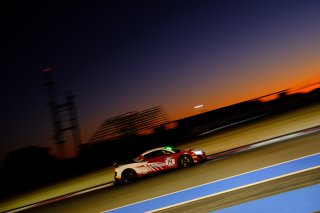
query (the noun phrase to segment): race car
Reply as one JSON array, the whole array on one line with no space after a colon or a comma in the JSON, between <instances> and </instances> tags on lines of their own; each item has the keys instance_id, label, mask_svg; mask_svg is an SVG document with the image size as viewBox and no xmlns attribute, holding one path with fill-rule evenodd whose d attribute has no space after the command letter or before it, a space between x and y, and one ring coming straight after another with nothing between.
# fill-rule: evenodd
<instances>
[{"instance_id":1,"label":"race car","mask_svg":"<svg viewBox=\"0 0 320 213\"><path fill-rule=\"evenodd\" d=\"M202 150L196 149L190 149L182 150L176 149L168 146L166 147L161 147L153 149L146 151L134 159L130 162L126 164L120 165L116 165L115 172L115 181L118 183L131 183L137 180L137 178L154 173L158 173L166 170L180 168L185 168L197 163L203 162L207 159L206 154Z\"/></svg>"}]
</instances>

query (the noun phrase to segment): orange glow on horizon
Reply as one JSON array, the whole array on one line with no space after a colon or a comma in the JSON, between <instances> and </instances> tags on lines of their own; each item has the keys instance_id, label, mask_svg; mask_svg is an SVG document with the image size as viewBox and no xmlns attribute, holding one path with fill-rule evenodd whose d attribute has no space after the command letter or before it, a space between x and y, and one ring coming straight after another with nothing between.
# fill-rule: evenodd
<instances>
[{"instance_id":1,"label":"orange glow on horizon","mask_svg":"<svg viewBox=\"0 0 320 213\"><path fill-rule=\"evenodd\" d=\"M265 89L264 93L260 93L254 89L254 93L256 94L255 98L253 95L247 94L246 98L236 97L233 98L231 97L227 100L216 105L214 107L213 103L211 107L210 108L210 104L206 104L206 110L202 112L210 111L216 109L224 107L238 103L249 100L257 98L260 96L266 95L269 93L275 92L271 88L269 91ZM314 79L301 84L297 84L291 88L287 88L287 95L290 95L296 93L307 93L312 91L315 89L320 88L320 81L315 81L320 79ZM171 116L173 120L177 120L185 118L199 114L199 112L195 111L193 107L190 107L190 109L184 111L180 109L179 111L177 108L177 112L173 115ZM274 95L267 96L259 99L259 101L265 102L277 99L279 96L279 94L272 94Z\"/></svg>"},{"instance_id":2,"label":"orange glow on horizon","mask_svg":"<svg viewBox=\"0 0 320 213\"><path fill-rule=\"evenodd\" d=\"M320 88L320 82L315 82L317 83L314 83L304 86L297 88L293 88L291 91L290 90L288 94L301 93L307 93L319 88Z\"/></svg>"},{"instance_id":3,"label":"orange glow on horizon","mask_svg":"<svg viewBox=\"0 0 320 213\"><path fill-rule=\"evenodd\" d=\"M264 102L266 102L274 100L278 98L280 96L278 94L274 94L274 95L267 96L259 99L259 101Z\"/></svg>"}]
</instances>

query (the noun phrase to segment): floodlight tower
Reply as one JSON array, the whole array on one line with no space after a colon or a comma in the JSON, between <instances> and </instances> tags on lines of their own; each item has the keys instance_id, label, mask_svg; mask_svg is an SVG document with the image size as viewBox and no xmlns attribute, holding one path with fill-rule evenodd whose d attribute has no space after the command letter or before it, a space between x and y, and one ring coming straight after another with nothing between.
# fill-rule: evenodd
<instances>
[{"instance_id":1,"label":"floodlight tower","mask_svg":"<svg viewBox=\"0 0 320 213\"><path fill-rule=\"evenodd\" d=\"M65 92L66 99L66 103L62 104L58 104L56 96L55 87L55 82L53 78L53 68L46 68L42 70L45 74L45 87L46 85L49 101L49 105L51 109L51 114L53 126L54 133L53 138L57 147L58 155L62 158L66 158L66 142L64 139L64 132L69 130L73 131L72 132L74 147L74 154L79 154L79 147L81 143L81 137L80 130L74 97L70 91ZM69 119L69 123L67 124L61 120L60 113L65 112L63 111L67 111Z\"/></svg>"},{"instance_id":2,"label":"floodlight tower","mask_svg":"<svg viewBox=\"0 0 320 213\"><path fill-rule=\"evenodd\" d=\"M57 151L59 156L63 158L66 156L65 141L63 135L61 118L60 117L59 111L59 107L56 96L55 87L55 82L53 76L53 68L49 67L42 70L43 71L45 75L45 84L44 84L47 90L48 97L51 114L52 120L53 130L54 132L53 139L57 147Z\"/></svg>"},{"instance_id":3,"label":"floodlight tower","mask_svg":"<svg viewBox=\"0 0 320 213\"><path fill-rule=\"evenodd\" d=\"M75 153L78 154L79 152L79 147L81 143L81 139L80 128L79 124L78 119L75 101L74 100L74 96L71 91L66 91L65 94L67 101L67 109L69 117L69 123L70 127L69 127L72 131L74 147ZM68 129L67 127L66 129Z\"/></svg>"}]
</instances>

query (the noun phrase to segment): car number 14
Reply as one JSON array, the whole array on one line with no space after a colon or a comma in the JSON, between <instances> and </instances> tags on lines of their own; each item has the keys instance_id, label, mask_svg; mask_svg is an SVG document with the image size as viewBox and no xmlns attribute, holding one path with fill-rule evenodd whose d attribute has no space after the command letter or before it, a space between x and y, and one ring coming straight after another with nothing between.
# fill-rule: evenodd
<instances>
[{"instance_id":1,"label":"car number 14","mask_svg":"<svg viewBox=\"0 0 320 213\"><path fill-rule=\"evenodd\" d=\"M165 159L165 164L168 166L174 166L175 164L175 159L171 157L169 157Z\"/></svg>"}]
</instances>

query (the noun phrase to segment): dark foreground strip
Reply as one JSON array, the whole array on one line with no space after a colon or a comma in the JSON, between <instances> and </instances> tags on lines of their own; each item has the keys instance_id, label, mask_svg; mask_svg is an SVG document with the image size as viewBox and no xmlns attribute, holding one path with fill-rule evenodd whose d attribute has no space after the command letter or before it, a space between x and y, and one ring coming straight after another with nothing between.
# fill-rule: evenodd
<instances>
[{"instance_id":1,"label":"dark foreground strip","mask_svg":"<svg viewBox=\"0 0 320 213\"><path fill-rule=\"evenodd\" d=\"M242 188L232 191L195 201L187 203L177 206L153 212L162 213L189 212L195 212L199 213L208 212L212 212L232 206L254 200L259 199L277 194L284 192L293 190L320 183L320 167L315 169L310 170L300 173L298 173L258 184Z\"/></svg>"},{"instance_id":2,"label":"dark foreground strip","mask_svg":"<svg viewBox=\"0 0 320 213\"><path fill-rule=\"evenodd\" d=\"M269 145L280 142L290 139L313 133L320 131L320 126L316 126L314 127L295 132L277 137L257 142L229 150L221 152L208 155L208 160L214 160L232 155L238 153L246 151L264 146ZM12 213L17 212L44 205L62 200L82 194L94 191L99 189L106 188L113 186L115 182L109 182L104 184L96 186L86 189L75 192L60 196L50 199L42 201L32 204L24 206L7 211L5 212L9 213Z\"/></svg>"},{"instance_id":3,"label":"dark foreground strip","mask_svg":"<svg viewBox=\"0 0 320 213\"><path fill-rule=\"evenodd\" d=\"M98 189L107 188L114 185L114 182L110 182L103 184L85 189L86 190L82 190L75 192L74 192L64 195L56 197L46 200L35 203L21 207L17 208L7 211L4 212L7 213L12 213L21 211L36 207L44 205L55 202L69 198L82 194L98 190Z\"/></svg>"}]
</instances>

